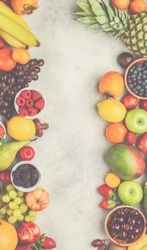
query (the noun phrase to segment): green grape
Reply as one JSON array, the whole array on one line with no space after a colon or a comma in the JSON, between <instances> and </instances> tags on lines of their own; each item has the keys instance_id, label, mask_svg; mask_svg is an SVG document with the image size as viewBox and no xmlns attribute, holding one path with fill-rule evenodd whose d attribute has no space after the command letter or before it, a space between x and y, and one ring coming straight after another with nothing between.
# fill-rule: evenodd
<instances>
[{"instance_id":1,"label":"green grape","mask_svg":"<svg viewBox=\"0 0 147 250\"><path fill-rule=\"evenodd\" d=\"M18 205L16 203L12 202L9 203L9 208L12 209L17 209L18 207Z\"/></svg>"},{"instance_id":2,"label":"green grape","mask_svg":"<svg viewBox=\"0 0 147 250\"><path fill-rule=\"evenodd\" d=\"M14 224L17 220L18 219L14 216L10 216L9 218L8 216L8 222L12 224Z\"/></svg>"},{"instance_id":3,"label":"green grape","mask_svg":"<svg viewBox=\"0 0 147 250\"><path fill-rule=\"evenodd\" d=\"M18 197L17 196L14 200L14 202L18 205L20 205L22 203L22 199Z\"/></svg>"},{"instance_id":4,"label":"green grape","mask_svg":"<svg viewBox=\"0 0 147 250\"><path fill-rule=\"evenodd\" d=\"M18 197L22 198L24 195L24 193L20 191L18 191L17 194Z\"/></svg>"},{"instance_id":5,"label":"green grape","mask_svg":"<svg viewBox=\"0 0 147 250\"><path fill-rule=\"evenodd\" d=\"M17 218L21 215L21 211L19 209L15 209L17 210L14 210L13 215Z\"/></svg>"},{"instance_id":6,"label":"green grape","mask_svg":"<svg viewBox=\"0 0 147 250\"><path fill-rule=\"evenodd\" d=\"M10 184L6 186L7 193L8 192L9 192L16 189L14 187L12 184Z\"/></svg>"},{"instance_id":7,"label":"green grape","mask_svg":"<svg viewBox=\"0 0 147 250\"><path fill-rule=\"evenodd\" d=\"M31 218L34 217L36 217L37 213L38 212L30 210L28 214Z\"/></svg>"},{"instance_id":8,"label":"green grape","mask_svg":"<svg viewBox=\"0 0 147 250\"><path fill-rule=\"evenodd\" d=\"M19 207L19 208L22 214L23 213L24 214L28 209L27 205L24 203L22 203Z\"/></svg>"},{"instance_id":9,"label":"green grape","mask_svg":"<svg viewBox=\"0 0 147 250\"><path fill-rule=\"evenodd\" d=\"M13 210L12 209L8 209L7 211L7 215L10 216L13 214Z\"/></svg>"},{"instance_id":10,"label":"green grape","mask_svg":"<svg viewBox=\"0 0 147 250\"><path fill-rule=\"evenodd\" d=\"M26 215L25 218L25 222L30 222L31 220L30 216Z\"/></svg>"},{"instance_id":11,"label":"green grape","mask_svg":"<svg viewBox=\"0 0 147 250\"><path fill-rule=\"evenodd\" d=\"M13 190L9 192L9 196L11 199L15 199L17 196L17 195L16 191Z\"/></svg>"},{"instance_id":12,"label":"green grape","mask_svg":"<svg viewBox=\"0 0 147 250\"><path fill-rule=\"evenodd\" d=\"M20 222L24 220L24 216L21 214L22 215L18 216L18 221L20 221Z\"/></svg>"},{"instance_id":13,"label":"green grape","mask_svg":"<svg viewBox=\"0 0 147 250\"><path fill-rule=\"evenodd\" d=\"M2 200L4 203L8 203L10 201L10 197L8 195L4 195L3 197L2 195Z\"/></svg>"},{"instance_id":14,"label":"green grape","mask_svg":"<svg viewBox=\"0 0 147 250\"><path fill-rule=\"evenodd\" d=\"M6 207L2 207L0 210L0 215L4 215L8 212L7 211Z\"/></svg>"}]
</instances>

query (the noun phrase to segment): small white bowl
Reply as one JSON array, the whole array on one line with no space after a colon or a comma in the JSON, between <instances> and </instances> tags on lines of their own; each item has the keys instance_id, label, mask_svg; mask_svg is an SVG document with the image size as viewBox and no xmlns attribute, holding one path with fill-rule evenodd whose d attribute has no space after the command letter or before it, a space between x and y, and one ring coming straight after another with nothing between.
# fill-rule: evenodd
<instances>
[{"instance_id":1,"label":"small white bowl","mask_svg":"<svg viewBox=\"0 0 147 250\"><path fill-rule=\"evenodd\" d=\"M38 89L36 88L26 87L28 88L24 88L19 91L16 95L14 101L14 106L17 113L19 114L18 111L19 108L16 102L17 97L21 94L22 91L27 90L33 90L39 92L42 98L44 99L45 103L46 106L46 101L44 95L45 94L41 94L43 93ZM24 118L31 119L37 118L41 113L42 115L42 113L45 109L45 105L44 107L44 108L38 112L38 113L33 116L24 116Z\"/></svg>"},{"instance_id":2,"label":"small white bowl","mask_svg":"<svg viewBox=\"0 0 147 250\"><path fill-rule=\"evenodd\" d=\"M10 179L11 177L11 181L14 187L18 190L22 192L30 192L36 189L36 187L37 189L39 185L41 180L41 173L39 169L38 170L38 166L37 168L35 163L34 165L31 161L22 161L18 163L12 168ZM13 180L13 172L20 166L25 164L31 165L35 168L36 168L39 174L39 178L36 184L32 187L26 188L19 186L16 185Z\"/></svg>"}]
</instances>

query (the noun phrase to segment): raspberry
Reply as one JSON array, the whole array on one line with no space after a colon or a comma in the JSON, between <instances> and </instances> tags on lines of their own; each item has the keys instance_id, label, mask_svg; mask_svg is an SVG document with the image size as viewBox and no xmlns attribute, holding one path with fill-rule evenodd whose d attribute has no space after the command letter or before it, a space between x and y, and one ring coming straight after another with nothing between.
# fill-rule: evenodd
<instances>
[{"instance_id":1,"label":"raspberry","mask_svg":"<svg viewBox=\"0 0 147 250\"><path fill-rule=\"evenodd\" d=\"M34 90L32 90L32 99L35 101L41 98L42 97L40 93Z\"/></svg>"},{"instance_id":2,"label":"raspberry","mask_svg":"<svg viewBox=\"0 0 147 250\"><path fill-rule=\"evenodd\" d=\"M28 110L29 116L33 116L38 113L38 110L37 109L33 107L29 107Z\"/></svg>"},{"instance_id":3,"label":"raspberry","mask_svg":"<svg viewBox=\"0 0 147 250\"><path fill-rule=\"evenodd\" d=\"M41 98L42 99L40 99L35 103L35 107L40 110L42 110L44 108L45 104L45 100Z\"/></svg>"},{"instance_id":4,"label":"raspberry","mask_svg":"<svg viewBox=\"0 0 147 250\"><path fill-rule=\"evenodd\" d=\"M24 90L21 92L21 96L25 98L26 99L30 99L31 97L31 90Z\"/></svg>"},{"instance_id":5,"label":"raspberry","mask_svg":"<svg viewBox=\"0 0 147 250\"><path fill-rule=\"evenodd\" d=\"M20 107L25 106L25 100L22 96L18 96L16 99L16 104Z\"/></svg>"},{"instance_id":6,"label":"raspberry","mask_svg":"<svg viewBox=\"0 0 147 250\"><path fill-rule=\"evenodd\" d=\"M26 102L26 106L29 107L33 107L34 105L34 101L31 99L27 99Z\"/></svg>"},{"instance_id":7,"label":"raspberry","mask_svg":"<svg viewBox=\"0 0 147 250\"><path fill-rule=\"evenodd\" d=\"M19 108L18 112L20 116L24 117L28 115L28 113L26 109L24 108Z\"/></svg>"}]
</instances>

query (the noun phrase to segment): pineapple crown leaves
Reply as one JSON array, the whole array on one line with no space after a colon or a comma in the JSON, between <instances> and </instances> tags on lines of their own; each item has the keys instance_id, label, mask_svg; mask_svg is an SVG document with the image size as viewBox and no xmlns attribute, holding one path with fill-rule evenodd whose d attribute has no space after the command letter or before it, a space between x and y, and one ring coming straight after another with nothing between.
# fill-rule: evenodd
<instances>
[{"instance_id":1,"label":"pineapple crown leaves","mask_svg":"<svg viewBox=\"0 0 147 250\"><path fill-rule=\"evenodd\" d=\"M116 38L117 38L124 34L127 28L128 24L128 14L124 11L122 11L114 7L110 4L109 0L86 0L86 2L83 0L77 0L76 2L78 7L80 8L80 11L75 12L76 18L79 21L86 24L91 28L95 29L99 29L112 36Z\"/></svg>"}]
</instances>

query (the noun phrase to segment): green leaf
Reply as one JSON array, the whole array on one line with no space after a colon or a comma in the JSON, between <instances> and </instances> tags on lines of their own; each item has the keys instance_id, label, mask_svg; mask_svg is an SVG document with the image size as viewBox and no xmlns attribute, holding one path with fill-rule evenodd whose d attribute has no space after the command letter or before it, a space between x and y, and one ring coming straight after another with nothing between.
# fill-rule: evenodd
<instances>
[{"instance_id":1,"label":"green leaf","mask_svg":"<svg viewBox=\"0 0 147 250\"><path fill-rule=\"evenodd\" d=\"M95 17L95 18L99 24L102 24L109 23L110 20L105 16L97 16L99 17Z\"/></svg>"},{"instance_id":2,"label":"green leaf","mask_svg":"<svg viewBox=\"0 0 147 250\"><path fill-rule=\"evenodd\" d=\"M115 15L115 14L112 7L110 5L108 1L109 0L101 0L103 1L103 5L104 5L108 15L110 19L111 21Z\"/></svg>"},{"instance_id":3,"label":"green leaf","mask_svg":"<svg viewBox=\"0 0 147 250\"><path fill-rule=\"evenodd\" d=\"M89 5L89 4L80 0L77 0L76 3L83 11L90 15L92 15L93 14Z\"/></svg>"},{"instance_id":4,"label":"green leaf","mask_svg":"<svg viewBox=\"0 0 147 250\"><path fill-rule=\"evenodd\" d=\"M103 15L105 15L105 13L101 6L98 2L97 0L88 0L89 3L93 12L96 16Z\"/></svg>"},{"instance_id":5,"label":"green leaf","mask_svg":"<svg viewBox=\"0 0 147 250\"><path fill-rule=\"evenodd\" d=\"M77 18L77 20L83 23L88 24L93 24L97 23L95 18L91 16L86 16L88 17L81 17Z\"/></svg>"},{"instance_id":6,"label":"green leaf","mask_svg":"<svg viewBox=\"0 0 147 250\"><path fill-rule=\"evenodd\" d=\"M94 30L92 29L99 29L100 27L98 23L90 25L89 24L88 29Z\"/></svg>"},{"instance_id":7,"label":"green leaf","mask_svg":"<svg viewBox=\"0 0 147 250\"><path fill-rule=\"evenodd\" d=\"M85 12L81 12L83 11L79 12L81 11L73 13L78 16L87 16L87 13Z\"/></svg>"}]
</instances>

